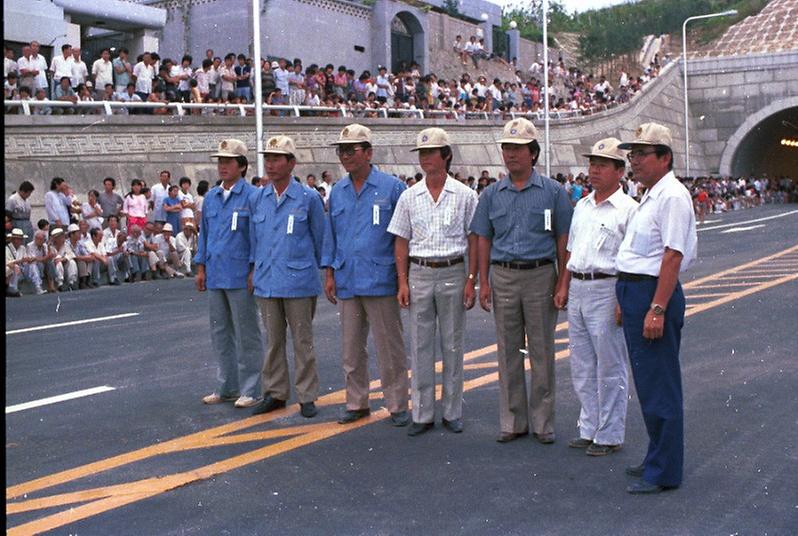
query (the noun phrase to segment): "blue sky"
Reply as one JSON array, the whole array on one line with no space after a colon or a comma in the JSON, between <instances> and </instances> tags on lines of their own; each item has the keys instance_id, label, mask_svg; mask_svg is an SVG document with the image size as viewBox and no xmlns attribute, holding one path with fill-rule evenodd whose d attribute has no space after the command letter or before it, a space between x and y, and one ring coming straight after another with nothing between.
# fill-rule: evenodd
<instances>
[{"instance_id":1,"label":"blue sky","mask_svg":"<svg viewBox=\"0 0 798 536\"><path fill-rule=\"evenodd\" d=\"M608 6L624 3L630 0L563 0L561 2L569 13L573 12L575 10L581 12L590 9L595 9ZM492 0L493 2L503 6L521 6L528 3L523 0Z\"/></svg>"}]
</instances>

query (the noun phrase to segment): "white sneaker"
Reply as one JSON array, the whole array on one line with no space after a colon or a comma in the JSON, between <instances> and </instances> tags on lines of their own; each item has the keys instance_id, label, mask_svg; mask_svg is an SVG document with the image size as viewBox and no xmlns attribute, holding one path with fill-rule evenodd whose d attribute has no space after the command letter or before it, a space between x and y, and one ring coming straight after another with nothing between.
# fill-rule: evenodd
<instances>
[{"instance_id":1,"label":"white sneaker","mask_svg":"<svg viewBox=\"0 0 798 536\"><path fill-rule=\"evenodd\" d=\"M45 294L48 292L39 286L37 289L36 287L36 295L40 295Z\"/></svg>"},{"instance_id":2,"label":"white sneaker","mask_svg":"<svg viewBox=\"0 0 798 536\"><path fill-rule=\"evenodd\" d=\"M232 401L237 398L234 396L223 396L215 392L202 398L203 403L208 405L215 404Z\"/></svg>"},{"instance_id":3,"label":"white sneaker","mask_svg":"<svg viewBox=\"0 0 798 536\"><path fill-rule=\"evenodd\" d=\"M236 408L246 408L254 406L260 402L260 400L252 397L246 396L241 396L236 400L235 404L234 404Z\"/></svg>"}]
</instances>

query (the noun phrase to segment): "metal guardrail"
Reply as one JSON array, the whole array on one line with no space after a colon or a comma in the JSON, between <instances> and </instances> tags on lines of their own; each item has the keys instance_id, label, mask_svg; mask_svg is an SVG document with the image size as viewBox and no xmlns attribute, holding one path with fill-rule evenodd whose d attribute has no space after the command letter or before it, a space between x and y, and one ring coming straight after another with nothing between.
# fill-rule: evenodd
<instances>
[{"instance_id":1,"label":"metal guardrail","mask_svg":"<svg viewBox=\"0 0 798 536\"><path fill-rule=\"evenodd\" d=\"M114 115L114 110L123 109L127 112L137 109L170 109L173 115L183 116L192 110L198 109L204 111L221 112L225 114L232 110L242 117L246 117L250 111L254 116L255 104L234 104L163 102L84 101L72 102L47 99L43 100L12 100L4 101L5 109L21 108L23 115L36 115L33 108L44 107L63 109L71 111L97 109L106 115ZM289 112L291 116L297 117L329 113L341 114L342 117L364 117L375 112L379 117L388 118L414 117L419 119L436 118L455 120L467 119L500 120L511 118L525 117L533 121L543 121L545 117L544 111L530 112L472 112L457 112L446 110L428 110L397 108L351 109L344 106L336 107L280 105L263 104L263 112ZM549 113L550 119L566 119L599 113L619 106L618 102L604 105L587 113L581 110L553 111ZM643 93L638 91L633 97Z\"/></svg>"}]
</instances>

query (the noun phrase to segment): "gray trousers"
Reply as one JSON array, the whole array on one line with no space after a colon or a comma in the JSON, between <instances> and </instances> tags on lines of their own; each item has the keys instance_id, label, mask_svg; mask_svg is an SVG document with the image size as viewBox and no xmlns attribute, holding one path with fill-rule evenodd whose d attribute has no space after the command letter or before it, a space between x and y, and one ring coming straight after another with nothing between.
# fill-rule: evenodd
<instances>
[{"instance_id":1,"label":"gray trousers","mask_svg":"<svg viewBox=\"0 0 798 536\"><path fill-rule=\"evenodd\" d=\"M341 316L343 351L343 364L346 386L346 406L349 411L369 408L369 386L367 340L370 326L376 348L376 359L381 380L381 386L387 409L392 413L407 410L409 382L399 306L395 295L377 297L369 296L359 296L349 299L341 299Z\"/></svg>"},{"instance_id":2,"label":"gray trousers","mask_svg":"<svg viewBox=\"0 0 798 536\"><path fill-rule=\"evenodd\" d=\"M578 422L580 437L602 445L618 445L624 442L628 395L627 364L628 355L622 327L615 325L615 307L617 303L615 294L616 278L588 281L572 279L569 291L568 311L571 378L576 393L581 403L581 410Z\"/></svg>"},{"instance_id":3,"label":"gray trousers","mask_svg":"<svg viewBox=\"0 0 798 536\"><path fill-rule=\"evenodd\" d=\"M555 372L554 339L558 311L553 305L553 295L556 282L556 273L553 265L549 264L530 270L520 270L491 266L492 297L497 337L497 355L500 390L500 428L502 432L520 433L529 431L530 426L535 434L554 433ZM531 389L528 397L524 362L528 354L531 365Z\"/></svg>"},{"instance_id":4,"label":"gray trousers","mask_svg":"<svg viewBox=\"0 0 798 536\"><path fill-rule=\"evenodd\" d=\"M149 267L147 257L138 256L138 255L129 254L128 259L130 266L130 271L132 274L145 273L149 270Z\"/></svg>"},{"instance_id":5,"label":"gray trousers","mask_svg":"<svg viewBox=\"0 0 798 536\"><path fill-rule=\"evenodd\" d=\"M287 344L287 327L290 327L293 341L295 364L295 385L297 398L300 403L314 402L319 396L319 382L313 340L313 330L312 323L315 312L317 297L301 298L257 298L268 339L266 357L262 370L264 394L279 400L288 400L290 396L290 382L286 348Z\"/></svg>"},{"instance_id":6,"label":"gray trousers","mask_svg":"<svg viewBox=\"0 0 798 536\"><path fill-rule=\"evenodd\" d=\"M464 263L446 268L432 268L411 264L409 274L410 296L410 309L411 360L412 370L411 389L413 421L419 423L432 423L435 416L435 342L436 330L440 329L442 365L442 387L443 418L451 421L462 417L464 338L465 308L462 300L466 277Z\"/></svg>"},{"instance_id":7,"label":"gray trousers","mask_svg":"<svg viewBox=\"0 0 798 536\"><path fill-rule=\"evenodd\" d=\"M219 363L217 393L223 396L233 396L238 394L255 398L260 397L260 372L263 356L263 348L260 328L258 324L258 314L254 298L247 289L209 289L208 293L211 336L211 342Z\"/></svg>"}]
</instances>

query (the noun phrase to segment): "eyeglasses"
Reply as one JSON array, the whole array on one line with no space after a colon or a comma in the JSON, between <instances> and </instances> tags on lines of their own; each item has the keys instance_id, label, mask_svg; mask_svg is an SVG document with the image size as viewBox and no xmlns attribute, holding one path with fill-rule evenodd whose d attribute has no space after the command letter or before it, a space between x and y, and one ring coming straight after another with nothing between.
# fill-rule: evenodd
<instances>
[{"instance_id":1,"label":"eyeglasses","mask_svg":"<svg viewBox=\"0 0 798 536\"><path fill-rule=\"evenodd\" d=\"M348 156L350 157L354 155L358 149L362 149L362 146L343 145L339 145L336 149L336 155L340 157L341 156Z\"/></svg>"},{"instance_id":2,"label":"eyeglasses","mask_svg":"<svg viewBox=\"0 0 798 536\"><path fill-rule=\"evenodd\" d=\"M627 158L630 162L635 159L644 157L656 153L656 150L647 150L649 151L641 150L632 150L627 154Z\"/></svg>"}]
</instances>

